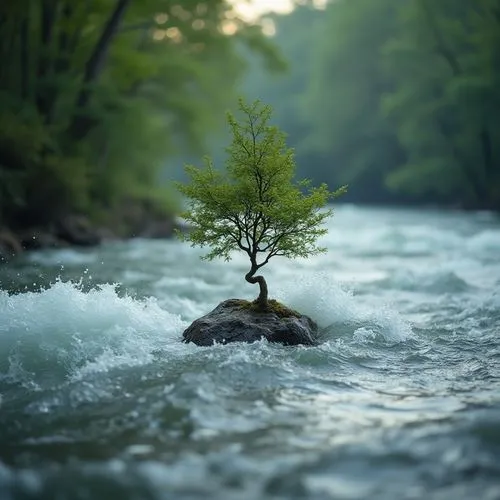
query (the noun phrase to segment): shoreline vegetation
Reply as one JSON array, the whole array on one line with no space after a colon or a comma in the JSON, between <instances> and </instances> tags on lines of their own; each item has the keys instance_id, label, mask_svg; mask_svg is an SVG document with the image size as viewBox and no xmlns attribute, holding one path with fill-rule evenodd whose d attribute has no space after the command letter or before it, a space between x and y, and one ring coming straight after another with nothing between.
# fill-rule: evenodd
<instances>
[{"instance_id":1,"label":"shoreline vegetation","mask_svg":"<svg viewBox=\"0 0 500 500\"><path fill-rule=\"evenodd\" d=\"M180 211L162 211L146 202L140 203L134 202L108 215L107 223L99 223L91 220L87 215L72 213L53 221L48 224L21 228L11 228L4 226L0 226L0 264L8 262L24 252L36 250L87 247L97 246L108 241L125 240L136 238L159 239L169 239L175 237L176 231L184 232L189 230L187 224L179 215ZM437 209L445 211L479 212L484 211L476 207L430 204L365 204L361 203L358 205L398 210L403 209ZM500 211L487 209L486 212L490 212L500 217ZM337 206L352 204L336 201Z\"/></svg>"},{"instance_id":2,"label":"shoreline vegetation","mask_svg":"<svg viewBox=\"0 0 500 500\"><path fill-rule=\"evenodd\" d=\"M458 2L454 0L348 0L328 2L322 11L306 5L298 7L287 16L276 16L275 42L292 66L285 77L269 78L254 64L244 85L250 97L260 99L274 107L275 124L287 132L287 142L295 148L299 175L332 186L348 184L349 189L342 201L366 204L428 205L479 210L500 211L500 38L500 12L498 0L482 0L478 2Z\"/></svg>"},{"instance_id":3,"label":"shoreline vegetation","mask_svg":"<svg viewBox=\"0 0 500 500\"><path fill-rule=\"evenodd\" d=\"M16 256L26 251L75 247L92 247L107 241L137 238L171 238L176 230L185 231L185 226L175 212L162 210L148 202L135 202L127 203L107 214L106 220L94 221L87 214L70 213L52 220L45 224L11 228L4 226L0 226L0 264L9 261Z\"/></svg>"},{"instance_id":4,"label":"shoreline vegetation","mask_svg":"<svg viewBox=\"0 0 500 500\"><path fill-rule=\"evenodd\" d=\"M5 258L27 249L96 244L111 238L171 236L181 204L161 179L183 180L181 164L209 154L218 168L223 164L224 111L234 110L237 96L264 101L273 108L273 124L284 130L294 153L298 177L310 179L313 185L350 186L342 202L372 206L404 206L500 212L500 26L498 0L471 2L416 0L362 0L327 3L322 10L305 1L287 15L270 14L250 22L227 0L209 0L191 3L168 0L96 0L90 3L71 0L29 0L20 6L14 2L0 2L0 253Z\"/></svg>"},{"instance_id":5,"label":"shoreline vegetation","mask_svg":"<svg viewBox=\"0 0 500 500\"><path fill-rule=\"evenodd\" d=\"M24 249L95 244L104 239L140 236L170 236L173 230L177 200L160 180L176 176L167 166L169 161L190 152L201 153L220 127L221 111L231 106L237 94L238 81L245 71L243 49L261 58L269 68L279 72L285 65L272 41L263 35L262 27L239 17L232 4L226 0L186 3L167 0L98 0L90 3L71 0L29 0L20 6L14 2L0 2L0 244L3 254L10 255Z\"/></svg>"}]
</instances>

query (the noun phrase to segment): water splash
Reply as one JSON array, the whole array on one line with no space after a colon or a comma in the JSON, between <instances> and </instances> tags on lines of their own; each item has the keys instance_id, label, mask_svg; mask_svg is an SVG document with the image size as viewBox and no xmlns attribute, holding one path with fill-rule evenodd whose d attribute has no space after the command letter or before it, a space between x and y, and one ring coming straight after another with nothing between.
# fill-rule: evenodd
<instances>
[{"instance_id":1,"label":"water splash","mask_svg":"<svg viewBox=\"0 0 500 500\"><path fill-rule=\"evenodd\" d=\"M179 317L162 309L154 298L138 300L128 296L119 296L115 285L102 285L86 292L76 283L58 281L46 290L13 295L0 291L0 351L8 355L0 357L0 376L5 380L24 383L35 382L43 385L44 380L53 381L54 377L61 379L78 377L91 372L105 371L117 366L142 364L152 361L155 352L177 341L180 333L186 325Z\"/></svg>"},{"instance_id":2,"label":"water splash","mask_svg":"<svg viewBox=\"0 0 500 500\"><path fill-rule=\"evenodd\" d=\"M411 326L395 311L388 306L376 309L364 305L354 296L353 292L342 287L329 273L321 272L297 277L300 287L290 284L282 288L278 293L278 299L312 317L318 324L328 338L351 335L360 340L371 338L379 338L391 342L401 342L413 337Z\"/></svg>"}]
</instances>

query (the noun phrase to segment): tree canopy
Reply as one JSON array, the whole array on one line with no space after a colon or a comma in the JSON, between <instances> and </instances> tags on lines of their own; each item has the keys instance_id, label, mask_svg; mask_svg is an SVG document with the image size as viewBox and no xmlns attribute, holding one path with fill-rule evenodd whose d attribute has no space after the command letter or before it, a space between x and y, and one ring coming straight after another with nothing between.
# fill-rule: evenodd
<instances>
[{"instance_id":1,"label":"tree canopy","mask_svg":"<svg viewBox=\"0 0 500 500\"><path fill-rule=\"evenodd\" d=\"M185 152L190 158L210 149L216 156L214 131L223 126L222 112L241 93L272 104L275 123L288 134L288 144L294 147L299 174L330 185L350 184L345 201L439 204L500 210L500 56L500 0L405 0L338 0L327 3L324 12L303 1L289 16L270 15L278 31L273 38L264 37L260 26L241 20L229 0L145 0L137 3L130 0L20 0L0 3L0 225L25 226L50 223L62 213L77 211L98 217L130 200L172 200L158 189L158 179L166 177L165 170L175 156ZM278 49L288 61L289 73L271 77L266 70L284 67Z\"/></svg>"},{"instance_id":2,"label":"tree canopy","mask_svg":"<svg viewBox=\"0 0 500 500\"><path fill-rule=\"evenodd\" d=\"M153 197L159 173L168 157L184 149L199 150L219 123L215 118L230 100L239 77L243 74L245 63L239 52L240 44L258 53L272 66L279 67L282 63L271 42L262 35L260 26L247 24L237 16L230 2L223 0L188 1L166 0L95 0L86 2L70 0L20 0L15 2L0 2L0 223L14 226L49 222L60 213L70 210L93 212L110 207L127 199Z\"/></svg>"},{"instance_id":3,"label":"tree canopy","mask_svg":"<svg viewBox=\"0 0 500 500\"><path fill-rule=\"evenodd\" d=\"M315 242L322 235L327 232L322 223L332 214L332 210L322 210L329 200L343 192L344 188L330 193L325 183L318 187L311 187L309 181L294 182L295 164L292 150L286 147L284 135L278 128L269 124L272 109L258 101L248 104L239 100L240 120L228 112L228 121L233 139L227 150L226 171L215 170L211 160L207 158L205 168L185 167L191 182L178 185L180 191L188 198L189 209L182 215L193 228L186 233L181 233L181 237L195 246L208 246L212 248L204 258L211 260L218 257L230 260L232 251L243 251L249 256L251 267L245 278L249 283L259 283L260 293L257 302L262 309L266 309L268 298L267 284L263 276L254 276L275 255L290 258L305 257L326 251Z\"/></svg>"},{"instance_id":4,"label":"tree canopy","mask_svg":"<svg viewBox=\"0 0 500 500\"><path fill-rule=\"evenodd\" d=\"M350 188L345 200L386 203L429 203L470 208L500 209L500 116L497 112L500 102L500 4L498 0L405 0L337 0L328 3L324 11L318 12L306 6L297 9L289 16L273 16L277 31L276 42L292 68L286 77L273 81L256 72L246 88L250 95L258 95L274 106L278 123L289 135L291 145L295 147L300 172L319 182L325 181L331 184L349 183Z\"/></svg>"}]
</instances>

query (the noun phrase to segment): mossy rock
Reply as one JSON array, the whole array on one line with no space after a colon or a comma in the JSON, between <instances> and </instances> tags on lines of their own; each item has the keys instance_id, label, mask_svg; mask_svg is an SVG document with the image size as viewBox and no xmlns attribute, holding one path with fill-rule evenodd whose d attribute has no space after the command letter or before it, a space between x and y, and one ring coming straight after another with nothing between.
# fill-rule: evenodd
<instances>
[{"instance_id":1,"label":"mossy rock","mask_svg":"<svg viewBox=\"0 0 500 500\"><path fill-rule=\"evenodd\" d=\"M269 299L267 308L263 310L260 306L257 301L250 301L242 299L231 299L235 305L239 305L243 309L247 309L257 313L272 313L277 315L278 317L283 318L295 317L298 318L302 316L300 313L288 307L274 299Z\"/></svg>"},{"instance_id":2,"label":"mossy rock","mask_svg":"<svg viewBox=\"0 0 500 500\"><path fill-rule=\"evenodd\" d=\"M206 315L194 321L183 333L184 342L192 342L201 346L208 346L218 343L243 342L250 343L264 339L268 341L285 345L316 345L318 341L318 326L312 319L293 310L274 300L270 300L267 310L262 310L257 303L239 299L230 299L221 303L212 311Z\"/></svg>"}]
</instances>

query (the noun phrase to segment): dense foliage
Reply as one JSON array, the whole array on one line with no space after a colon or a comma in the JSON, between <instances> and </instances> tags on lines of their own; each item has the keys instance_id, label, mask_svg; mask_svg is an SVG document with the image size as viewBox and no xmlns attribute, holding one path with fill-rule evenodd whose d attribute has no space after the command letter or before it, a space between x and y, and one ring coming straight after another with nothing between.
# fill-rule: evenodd
<instances>
[{"instance_id":1,"label":"dense foliage","mask_svg":"<svg viewBox=\"0 0 500 500\"><path fill-rule=\"evenodd\" d=\"M251 267L245 278L249 283L259 283L260 292L257 302L262 309L267 309L268 301L267 285L263 276L255 276L256 272L268 263L272 257L279 256L290 258L310 256L325 251L316 245L316 240L327 231L321 224L331 215L331 210L321 210L329 200L343 192L342 188L331 194L324 184L317 188L310 187L308 181L294 182L295 165L292 151L286 147L284 135L277 127L269 125L271 109L257 101L249 105L240 100L241 121L228 112L228 119L233 139L227 150L226 171L215 170L211 160L207 158L205 168L185 167L191 182L179 185L179 190L189 199L189 208L183 215L192 228L188 233L181 233L181 237L195 246L209 246L212 250L204 257L211 260L218 257L230 260L232 251L243 251L249 256Z\"/></svg>"},{"instance_id":2,"label":"dense foliage","mask_svg":"<svg viewBox=\"0 0 500 500\"><path fill-rule=\"evenodd\" d=\"M291 71L287 79L269 81L256 73L247 86L248 92L266 99L276 110L276 122L290 135L290 143L296 147L299 170L319 181L350 184L348 198L354 201L432 203L463 207L500 209L500 36L500 0L337 0L329 3L324 12L305 7L296 10L291 16L275 17L277 28L276 42L290 62Z\"/></svg>"},{"instance_id":3,"label":"dense foliage","mask_svg":"<svg viewBox=\"0 0 500 500\"><path fill-rule=\"evenodd\" d=\"M260 28L240 20L228 0L91 0L21 0L0 2L0 226L20 227L47 224L68 212L83 212L96 217L131 200L172 200L160 191L158 180L172 156L186 152L192 158L210 145L214 156L218 157L212 132L223 124L223 111L233 104L235 95L241 93L273 104L275 123L288 134L288 144L293 145L300 175L333 185L349 183L348 201L434 203L452 206L500 209L500 18L500 0L334 0L323 10L313 8L314 2L304 2L290 15L272 17L278 31L272 39L263 38ZM288 74L271 77L266 67L281 65L273 46L279 47L289 64Z\"/></svg>"},{"instance_id":4,"label":"dense foliage","mask_svg":"<svg viewBox=\"0 0 500 500\"><path fill-rule=\"evenodd\" d=\"M166 158L185 147L192 149L200 146L212 129L216 128L218 117L232 98L235 83L245 67L236 45L245 44L261 54L272 64L279 64L279 59L259 27L248 25L236 17L230 3L223 0L188 1L164 0L100 0L86 1L64 0L19 0L0 2L0 225L22 226L47 223L65 211L96 212L128 199L160 197L153 189Z\"/></svg>"}]
</instances>

